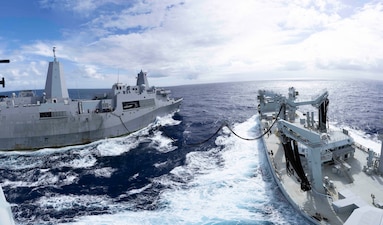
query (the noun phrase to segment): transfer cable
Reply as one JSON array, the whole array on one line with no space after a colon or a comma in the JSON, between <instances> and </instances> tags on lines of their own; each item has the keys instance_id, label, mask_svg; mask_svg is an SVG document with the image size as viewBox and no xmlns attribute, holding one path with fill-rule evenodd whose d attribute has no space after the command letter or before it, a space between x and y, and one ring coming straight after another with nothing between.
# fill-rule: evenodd
<instances>
[{"instance_id":1,"label":"transfer cable","mask_svg":"<svg viewBox=\"0 0 383 225\"><path fill-rule=\"evenodd\" d=\"M254 138L246 138L239 135L231 128L227 122L224 122L211 136L204 140L200 142L194 143L186 143L187 146L196 146L201 145L209 141L214 137L225 127L227 127L232 134L241 139L248 141L252 141L260 139L268 133L269 133L272 128L276 122L281 112L283 107L281 106L277 115L270 127L263 133L259 136ZM166 136L174 141L177 141L166 133L162 128L162 126L159 126L159 128L164 134Z\"/></svg>"}]
</instances>

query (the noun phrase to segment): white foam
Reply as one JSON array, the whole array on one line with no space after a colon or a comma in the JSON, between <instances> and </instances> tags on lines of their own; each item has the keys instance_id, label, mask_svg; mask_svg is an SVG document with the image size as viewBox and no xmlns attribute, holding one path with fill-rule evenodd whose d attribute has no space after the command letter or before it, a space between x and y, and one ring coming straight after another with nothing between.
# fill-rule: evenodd
<instances>
[{"instance_id":1,"label":"white foam","mask_svg":"<svg viewBox=\"0 0 383 225\"><path fill-rule=\"evenodd\" d=\"M162 153L167 153L175 150L177 147L172 145L173 141L172 139L165 137L164 137L162 132L160 131L156 131L151 139L151 144L150 142L149 147L155 148L158 151Z\"/></svg>"},{"instance_id":2,"label":"white foam","mask_svg":"<svg viewBox=\"0 0 383 225\"><path fill-rule=\"evenodd\" d=\"M258 150L258 141L244 141L231 134L228 129L224 129L222 135L218 136L215 141L217 146L204 151L189 152L186 156L185 165L174 168L170 173L153 179L151 183L139 188L128 191L119 197L124 198L130 195L139 194L155 186L156 183L166 187L160 193L158 205L159 209L153 210L129 210L129 204L134 205L134 200L130 202L115 203L109 196L75 195L63 195L43 196L37 202L41 208L51 208L57 211L84 206L83 208L104 206L109 208L108 212L114 214L75 217L75 222L69 224L79 225L124 224L191 224L200 223L205 224L226 223L257 223L257 221L268 221L276 223L285 223L286 218L269 203L270 199L266 184L259 175L259 165ZM147 134L147 130L125 137L105 140L98 142L96 148L89 148L77 154L75 165L84 168L93 166L95 162L94 154L101 156L114 156L122 154L137 146L141 142L148 139L140 135ZM67 184L77 182L78 178L76 174L69 172L65 174L53 175L49 169L42 169L40 177L36 182L17 183L5 181L6 185L27 186L50 185L59 186L63 183ZM233 126L234 131L240 135L249 138L257 136L257 126L256 117L252 117L246 122ZM159 131L155 131L151 142L158 151L166 152L173 149L171 139L167 138ZM110 177L116 169L106 167L88 171L98 177ZM167 165L167 161L155 163L156 168ZM134 179L139 175L138 173L127 179ZM76 168L72 163L64 164ZM164 121L173 124L174 120ZM58 177L66 177L64 181ZM282 208L285 203L280 203Z\"/></svg>"},{"instance_id":3,"label":"white foam","mask_svg":"<svg viewBox=\"0 0 383 225\"><path fill-rule=\"evenodd\" d=\"M229 221L236 223L247 222L251 223L260 220L281 221L280 215L274 215L273 207L265 208L268 197L265 190L265 185L258 171L258 146L257 141L244 141L232 135L228 135L228 131L224 131L223 135L218 137L215 142L220 146L206 151L190 152L186 157L185 165L174 168L169 174L153 179L153 183L159 183L167 188L161 193L159 205L163 208L153 211L125 211L111 215L89 216L78 218L74 224L189 224L199 223L210 224ZM234 127L235 131L242 135L249 137L257 136L254 128L256 124L255 117ZM127 194L140 193L151 186L148 185L139 189L132 190ZM265 220L265 211L267 215Z\"/></svg>"},{"instance_id":4,"label":"white foam","mask_svg":"<svg viewBox=\"0 0 383 225\"><path fill-rule=\"evenodd\" d=\"M155 123L156 124L163 126L174 126L179 124L183 121L174 120L173 117L174 114L168 114L168 115L161 117L157 117Z\"/></svg>"},{"instance_id":5,"label":"white foam","mask_svg":"<svg viewBox=\"0 0 383 225\"><path fill-rule=\"evenodd\" d=\"M153 164L154 167L158 168L162 168L166 166L168 162L166 161L164 162L162 162Z\"/></svg>"},{"instance_id":6,"label":"white foam","mask_svg":"<svg viewBox=\"0 0 383 225\"><path fill-rule=\"evenodd\" d=\"M181 121L174 120L171 115L163 117L157 117L156 121L152 124L145 128L139 131L125 137L117 138L113 138L107 139L100 143L97 147L98 152L100 156L117 156L130 151L132 149L136 148L142 141L146 140L145 136L149 135L149 131L155 127L159 125L164 126L171 126L179 124ZM174 141L169 138L164 137L161 131L155 131L153 136L150 137L151 147L155 147L159 151L163 153L169 152L174 150L177 148L170 144Z\"/></svg>"},{"instance_id":7,"label":"white foam","mask_svg":"<svg viewBox=\"0 0 383 225\"><path fill-rule=\"evenodd\" d=\"M130 179L136 179L139 175L139 173L137 173L133 175Z\"/></svg>"},{"instance_id":8,"label":"white foam","mask_svg":"<svg viewBox=\"0 0 383 225\"><path fill-rule=\"evenodd\" d=\"M45 168L47 165L47 163L51 164L51 162L58 162L52 164L50 168L67 167L80 168L84 168L93 166L96 162L96 160L92 154L92 150L94 145L92 142L92 144L68 147L53 149L48 149L48 148L35 151L24 151L20 152L16 151L6 152L0 152L0 153L6 156L2 159L0 159L0 164L5 168L17 171L18 170L38 168ZM63 161L62 159L69 155L73 159Z\"/></svg>"},{"instance_id":9,"label":"white foam","mask_svg":"<svg viewBox=\"0 0 383 225\"><path fill-rule=\"evenodd\" d=\"M152 187L152 184L149 184L143 187L142 188L129 190L127 193L127 195L131 195L140 193L146 190L151 187Z\"/></svg>"},{"instance_id":10,"label":"white foam","mask_svg":"<svg viewBox=\"0 0 383 225\"><path fill-rule=\"evenodd\" d=\"M59 167L63 167L82 168L88 168L93 166L96 164L97 160L92 154L88 154L84 155L80 155L76 156L76 158L70 160L70 161L60 162L56 165Z\"/></svg>"},{"instance_id":11,"label":"white foam","mask_svg":"<svg viewBox=\"0 0 383 225\"><path fill-rule=\"evenodd\" d=\"M216 138L215 142L217 146L206 151L191 152L186 155L185 164L175 168L168 174L152 179L152 183L141 188L128 191L122 197L133 194L138 194L152 187L156 182L166 187L161 193L159 203L160 209L131 211L124 209L111 215L86 216L77 218L73 224L79 225L98 224L203 224L230 223L236 224L247 223L254 223L266 221L276 224L298 224L302 222L291 207L280 193L275 191L277 187L263 181L260 175L258 152L265 149L258 149L259 141L245 141L233 136L226 127L220 136ZM251 138L258 136L259 126L256 115L245 122L233 126L233 130L242 137ZM352 137L358 142L369 146L373 149L380 148L380 143L350 128ZM166 150L170 142L159 131L155 133L151 144L156 145L156 148ZM166 166L167 161L156 163L156 167ZM131 179L139 175L135 174ZM107 204L106 200L101 204Z\"/></svg>"},{"instance_id":12,"label":"white foam","mask_svg":"<svg viewBox=\"0 0 383 225\"><path fill-rule=\"evenodd\" d=\"M105 206L112 208L111 210L115 210L119 208L123 208L125 206L115 204L106 196L83 195L76 195L71 194L67 195L63 195L45 196L39 197L41 198L35 202L40 205L41 208L51 208L57 211L61 211L67 209L72 209L76 207L86 208L94 206L96 208L100 207Z\"/></svg>"},{"instance_id":13,"label":"white foam","mask_svg":"<svg viewBox=\"0 0 383 225\"><path fill-rule=\"evenodd\" d=\"M117 156L127 152L135 148L139 145L139 141L136 140L129 143L121 143L120 140L116 139L108 139L98 145L97 148L98 152L100 156Z\"/></svg>"},{"instance_id":14,"label":"white foam","mask_svg":"<svg viewBox=\"0 0 383 225\"><path fill-rule=\"evenodd\" d=\"M13 181L7 180L7 179L3 181L2 186L19 187L31 187L52 186L59 187L71 184L78 181L78 175L72 172L73 171L66 172L62 172L56 175L48 171L42 172L35 180L33 172L33 170L22 175L25 179L20 179L25 181Z\"/></svg>"},{"instance_id":15,"label":"white foam","mask_svg":"<svg viewBox=\"0 0 383 225\"><path fill-rule=\"evenodd\" d=\"M34 159L36 158L30 157L21 157L9 155L7 155L7 156L1 159L0 160L0 166L3 168L5 168L13 170L20 170L32 168L37 168L42 166L42 162L39 160Z\"/></svg>"},{"instance_id":16,"label":"white foam","mask_svg":"<svg viewBox=\"0 0 383 225\"><path fill-rule=\"evenodd\" d=\"M30 183L29 182L17 181L11 181L7 179L5 179L1 185L3 187L7 186L14 187L28 187Z\"/></svg>"},{"instance_id":17,"label":"white foam","mask_svg":"<svg viewBox=\"0 0 383 225\"><path fill-rule=\"evenodd\" d=\"M106 168L101 168L92 170L91 172L97 177L99 177L110 178L111 176L117 169L116 169L109 167L104 167Z\"/></svg>"},{"instance_id":18,"label":"white foam","mask_svg":"<svg viewBox=\"0 0 383 225\"><path fill-rule=\"evenodd\" d=\"M265 198L263 190L263 183L260 177L255 176L257 172L258 159L257 152L258 151L256 142L252 142L241 140L233 136L226 138L220 137L216 140L225 147L217 153L217 149L212 149L207 152L196 152L188 154L187 164L183 169L173 170L172 173L182 177L187 173L194 175L193 179L186 185L192 188L178 190L177 192L168 192L164 193L165 199L170 202L170 206L177 212L177 216L187 221L194 223L206 222L210 220L213 222L218 220L231 221L243 221L255 219L256 214L248 209L257 206L259 199ZM255 121L251 120L235 127L235 131L243 133L250 132L247 130L253 126ZM189 213L184 214L185 210ZM221 214L216 212L225 212Z\"/></svg>"},{"instance_id":19,"label":"white foam","mask_svg":"<svg viewBox=\"0 0 383 225\"><path fill-rule=\"evenodd\" d=\"M141 211L135 212L121 212L111 215L110 214L94 216L86 216L81 218L75 219L78 221L71 223L66 223L64 224L79 225L90 225L88 224L97 225L125 225L127 224L132 225L141 225L164 224L181 224L179 223L169 222L168 218L165 212Z\"/></svg>"}]
</instances>

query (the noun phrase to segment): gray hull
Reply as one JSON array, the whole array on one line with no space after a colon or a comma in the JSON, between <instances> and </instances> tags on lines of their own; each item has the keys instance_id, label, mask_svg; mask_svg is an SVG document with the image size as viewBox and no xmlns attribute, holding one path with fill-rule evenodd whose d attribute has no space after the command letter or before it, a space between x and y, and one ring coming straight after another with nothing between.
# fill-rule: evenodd
<instances>
[{"instance_id":1,"label":"gray hull","mask_svg":"<svg viewBox=\"0 0 383 225\"><path fill-rule=\"evenodd\" d=\"M174 99L169 96L170 91L160 88L150 87L145 73L141 71L138 75L136 86L130 86L119 83L114 84L109 92L90 100L73 100L69 98L68 91L66 87L62 68L56 58L49 65L46 82L45 91L42 96L36 96L33 91L22 91L9 97L0 98L0 140L0 150L31 150L52 147L58 147L88 143L101 139L125 135L143 128L155 121L156 117L168 115L178 110L183 98Z\"/></svg>"},{"instance_id":2,"label":"gray hull","mask_svg":"<svg viewBox=\"0 0 383 225\"><path fill-rule=\"evenodd\" d=\"M19 118L18 122L12 122L17 120L0 121L3 128L7 127L9 129L3 129L2 133L13 134L9 135L3 134L0 140L0 150L30 150L51 147L59 147L73 145L83 144L106 138L120 136L128 134L144 128L155 121L157 117L161 117L176 112L179 108L181 101L179 100L174 103L151 110L145 110L148 112L136 112L134 113L126 112L119 116L113 112L103 113L92 113L78 116L57 118L40 121L26 121L23 123Z\"/></svg>"}]
</instances>

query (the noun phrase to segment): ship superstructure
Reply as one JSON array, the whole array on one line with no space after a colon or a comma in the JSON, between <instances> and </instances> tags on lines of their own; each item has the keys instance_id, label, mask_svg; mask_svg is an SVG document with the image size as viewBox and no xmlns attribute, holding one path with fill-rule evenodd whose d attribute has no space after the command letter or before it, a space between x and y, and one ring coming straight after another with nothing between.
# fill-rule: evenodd
<instances>
[{"instance_id":1,"label":"ship superstructure","mask_svg":"<svg viewBox=\"0 0 383 225\"><path fill-rule=\"evenodd\" d=\"M258 108L263 130L271 130L271 134L263 138L267 152L267 159L274 179L285 196L297 210L301 211L311 222L319 224L383 224L383 185L382 181L383 167L383 145L380 155L373 151L356 143L346 129L338 129L330 127L327 121L327 113L329 104L328 92L324 91L320 94L307 101L297 101L298 92L292 86L289 90L287 97L271 91L260 90L258 97L259 104ZM307 111L303 113L297 110L299 106L311 106L315 108L316 112Z\"/></svg>"},{"instance_id":2,"label":"ship superstructure","mask_svg":"<svg viewBox=\"0 0 383 225\"><path fill-rule=\"evenodd\" d=\"M0 225L15 225L12 213L10 204L7 201L2 188L0 185ZM5 84L5 81L4 76L1 81L0 79L0 83L4 88ZM0 63L8 63L11 61L7 59L8 60L0 60Z\"/></svg>"},{"instance_id":3,"label":"ship superstructure","mask_svg":"<svg viewBox=\"0 0 383 225\"><path fill-rule=\"evenodd\" d=\"M76 100L69 97L62 66L56 57L55 50L53 48L54 60L49 63L44 94L38 97L32 90L21 91L0 99L0 123L3 128L0 132L0 150L26 150L82 144L105 138L120 136L136 131L145 127L155 121L156 117L163 116L177 111L183 98L171 98L169 90L149 86L146 73L141 71L138 75L136 85L130 86L120 83L115 83L110 91L102 96L95 99L83 100Z\"/></svg>"}]
</instances>

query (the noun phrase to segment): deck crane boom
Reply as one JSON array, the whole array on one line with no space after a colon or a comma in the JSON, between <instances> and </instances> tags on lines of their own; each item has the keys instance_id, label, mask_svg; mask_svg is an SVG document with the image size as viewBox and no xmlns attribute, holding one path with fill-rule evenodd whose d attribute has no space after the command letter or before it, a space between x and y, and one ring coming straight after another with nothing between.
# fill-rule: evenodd
<instances>
[{"instance_id":1,"label":"deck crane boom","mask_svg":"<svg viewBox=\"0 0 383 225\"><path fill-rule=\"evenodd\" d=\"M296 89L292 87L290 88L289 89L289 97L285 99L285 104L287 105L288 111L288 119L289 121L293 121L295 120L295 116L296 110L298 106L307 105L311 105L316 108L318 109L318 126L317 128L320 132L325 133L327 129L326 127L327 115L327 110L329 102L328 97L328 91L326 90L322 93L312 100L308 101L296 102L296 97L299 93L294 90ZM313 126L314 122L313 113L311 117L307 114L307 118L308 126L312 126ZM311 125L310 124L311 121Z\"/></svg>"},{"instance_id":2,"label":"deck crane boom","mask_svg":"<svg viewBox=\"0 0 383 225\"><path fill-rule=\"evenodd\" d=\"M301 184L301 190L306 191L311 190L311 187L322 193L322 176L321 165L325 162L336 160L339 155L346 154L354 151L351 147L353 140L348 135L342 134L336 134L337 140L329 140L328 130L326 126L327 114L327 108L329 103L328 94L326 90L321 93L310 100L298 102L297 100L298 92L291 86L287 97L272 92L262 91L259 92L259 111L262 117L267 116L267 113L273 112L277 112L278 108L282 110L277 123L278 129L285 154L286 162L286 170L293 174L295 171ZM318 109L318 126L314 126L314 113L307 112L306 119L297 124L295 120L298 106L310 105ZM308 164L309 170L305 172L302 165L301 158L303 157ZM304 145L306 149L304 153L298 149L298 143ZM347 146L346 148L340 146Z\"/></svg>"}]
</instances>

